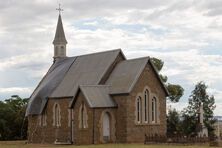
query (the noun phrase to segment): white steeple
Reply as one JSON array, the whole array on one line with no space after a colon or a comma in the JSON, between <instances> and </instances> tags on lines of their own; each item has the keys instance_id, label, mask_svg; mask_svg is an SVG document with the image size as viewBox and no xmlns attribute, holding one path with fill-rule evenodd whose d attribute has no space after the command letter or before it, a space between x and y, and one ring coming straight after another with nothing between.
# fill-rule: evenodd
<instances>
[{"instance_id":1,"label":"white steeple","mask_svg":"<svg viewBox=\"0 0 222 148\"><path fill-rule=\"evenodd\" d=\"M64 31L63 27L62 20L61 16L60 11L64 11L60 8L60 4L59 3L59 8L57 10L59 11L59 15L57 25L55 36L53 41L54 47L54 61L56 58L65 57L66 57L66 48L67 40L66 40Z\"/></svg>"}]
</instances>

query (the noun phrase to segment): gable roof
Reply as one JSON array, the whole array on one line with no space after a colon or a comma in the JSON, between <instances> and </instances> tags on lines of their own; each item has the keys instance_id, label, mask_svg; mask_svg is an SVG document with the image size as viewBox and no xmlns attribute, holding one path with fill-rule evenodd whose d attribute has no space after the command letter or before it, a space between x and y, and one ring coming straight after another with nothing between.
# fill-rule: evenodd
<instances>
[{"instance_id":1,"label":"gable roof","mask_svg":"<svg viewBox=\"0 0 222 148\"><path fill-rule=\"evenodd\" d=\"M149 57L145 57L145 58L134 59L130 60L121 61L116 67L113 71L110 76L106 82L106 85L108 85L112 86L110 92L110 94L116 94L129 93L133 87L143 70L148 61Z\"/></svg>"},{"instance_id":2,"label":"gable roof","mask_svg":"<svg viewBox=\"0 0 222 148\"><path fill-rule=\"evenodd\" d=\"M108 85L112 86L110 92L110 94L121 94L130 93L136 83L138 79L145 67L147 63L150 63L151 67L153 68L154 72L161 84L167 96L168 95L169 95L168 91L161 79L155 67L152 63L149 57L145 57L136 59L121 61L116 67L111 74L109 78L106 82L106 85Z\"/></svg>"},{"instance_id":3,"label":"gable roof","mask_svg":"<svg viewBox=\"0 0 222 148\"><path fill-rule=\"evenodd\" d=\"M44 107L47 102L47 98L53 98L70 97L74 97L80 85L98 85L101 80L109 68L117 58L119 54L122 54L122 50L118 49L114 50L79 56L75 57L63 58L58 59L51 67L48 72L42 80L34 91L30 98L26 112L26 116L30 114L41 114Z\"/></svg>"},{"instance_id":4,"label":"gable roof","mask_svg":"<svg viewBox=\"0 0 222 148\"><path fill-rule=\"evenodd\" d=\"M111 51L103 52L92 54L80 56L79 55L71 66L69 70L66 74L64 78L59 85L53 92L49 97L51 98L66 97L70 97L74 96L78 89L79 85L98 85L101 80L106 72L115 60L119 54L120 54L121 50L113 50Z\"/></svg>"},{"instance_id":5,"label":"gable roof","mask_svg":"<svg viewBox=\"0 0 222 148\"><path fill-rule=\"evenodd\" d=\"M86 99L88 103L91 108L95 108L112 107L117 107L117 105L114 101L109 94L109 90L110 86L104 85L80 85L80 89Z\"/></svg>"},{"instance_id":6,"label":"gable roof","mask_svg":"<svg viewBox=\"0 0 222 148\"><path fill-rule=\"evenodd\" d=\"M149 62L162 86L168 96L168 92L157 71L151 61L149 57L142 58L129 60L126 60L120 49L108 51L96 53L74 57L64 58L60 58L56 60L47 73L43 78L37 87L34 91L30 98L26 112L26 116L31 114L33 115L37 114L41 114L47 102L48 98L61 98L68 97L73 98L70 103L71 106L76 98L72 97L76 95L79 88L83 93L88 102L91 107L116 107L115 103L109 95L117 94L130 93L133 88L146 65ZM99 86L102 79L103 79L107 72L111 72L107 80L103 86ZM118 61L112 72L110 71L114 65L115 61L117 60L119 55L122 55L123 59L122 61Z\"/></svg>"}]
</instances>

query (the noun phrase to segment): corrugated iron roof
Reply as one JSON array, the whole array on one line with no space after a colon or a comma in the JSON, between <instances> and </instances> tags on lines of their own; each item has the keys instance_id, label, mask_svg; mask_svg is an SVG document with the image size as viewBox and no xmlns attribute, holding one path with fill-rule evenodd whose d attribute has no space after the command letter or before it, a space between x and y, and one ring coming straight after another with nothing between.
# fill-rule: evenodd
<instances>
[{"instance_id":1,"label":"corrugated iron roof","mask_svg":"<svg viewBox=\"0 0 222 148\"><path fill-rule=\"evenodd\" d=\"M90 107L94 108L111 107L117 107L117 105L114 101L110 96L109 94L109 90L110 86L104 85L82 85L81 84L80 89L85 97Z\"/></svg>"}]
</instances>

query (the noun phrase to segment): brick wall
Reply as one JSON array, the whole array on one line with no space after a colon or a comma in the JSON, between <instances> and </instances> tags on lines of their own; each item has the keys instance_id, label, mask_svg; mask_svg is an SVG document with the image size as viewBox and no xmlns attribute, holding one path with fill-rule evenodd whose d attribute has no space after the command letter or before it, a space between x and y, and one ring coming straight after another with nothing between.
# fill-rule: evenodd
<instances>
[{"instance_id":1,"label":"brick wall","mask_svg":"<svg viewBox=\"0 0 222 148\"><path fill-rule=\"evenodd\" d=\"M47 122L46 126L40 125L40 123L39 116L29 116L28 119L28 141L34 143L54 143L57 138L60 141L65 142L69 140L70 138L70 128L68 125L68 107L70 99L66 98L62 98L64 99L49 99L46 109L47 118L46 122ZM53 126L53 107L55 103L59 104L61 112L61 126L59 127Z\"/></svg>"},{"instance_id":2,"label":"brick wall","mask_svg":"<svg viewBox=\"0 0 222 148\"><path fill-rule=\"evenodd\" d=\"M47 125L43 126L39 124L39 116L29 116L28 119L29 122L28 127L28 141L34 143L54 143L56 139L63 142L67 141L73 138L74 144L93 144L104 143L102 135L102 123L103 115L106 111L110 114L111 120L111 142L123 143L140 142L144 142L145 134L153 134L166 135L166 105L165 92L161 86L159 81L156 77L154 72L151 66L147 65L139 78L132 91L129 95L124 95L112 96L118 105L118 108L90 108L86 100L81 92L78 93L74 106L73 113L73 126L70 126L68 118L70 115L68 109L71 98L55 99L49 99L46 107L47 117ZM152 97L153 94L158 98L158 102L159 118L158 123L151 123L139 125L135 124L135 111L136 109L135 104L136 98L140 92L142 95L145 87L148 87ZM88 127L84 129L79 128L79 108L82 103L84 103L86 107L87 111L87 119ZM61 127L53 126L53 107L55 103L59 104L61 111ZM149 110L149 122L151 119L151 111ZM149 109L151 108L151 105L149 105ZM72 130L72 136L70 135Z\"/></svg>"},{"instance_id":3,"label":"brick wall","mask_svg":"<svg viewBox=\"0 0 222 148\"><path fill-rule=\"evenodd\" d=\"M166 104L165 93L161 85L152 68L150 65L147 65L138 80L132 91L129 96L126 97L127 103L127 109L126 107L127 113L126 124L127 138L126 142L144 142L145 138L144 135L147 134L152 134L165 135L166 133ZM148 113L149 117L149 119L148 117L149 123L145 123L137 125L135 121L136 117L136 112L135 114L136 108L136 104L135 106L136 99L139 93L143 96L140 97L143 97L144 93L144 88L149 88L150 94L150 96L156 96L158 99L157 103L159 112L158 113L158 119L157 123L151 123L151 101L152 97L149 97L149 105L148 109L149 109Z\"/></svg>"},{"instance_id":4,"label":"brick wall","mask_svg":"<svg viewBox=\"0 0 222 148\"><path fill-rule=\"evenodd\" d=\"M104 143L102 136L102 114L105 112L109 112L111 115L111 130L112 128L111 135L111 142L115 142L116 138L115 125L116 120L115 119L115 113L116 109L114 108L90 108L86 100L81 92L77 95L76 101L74 105L74 143L77 144L95 144ZM79 128L79 108L82 103L86 104L87 110L87 114L88 118L87 123L88 123L88 127L84 129Z\"/></svg>"}]
</instances>

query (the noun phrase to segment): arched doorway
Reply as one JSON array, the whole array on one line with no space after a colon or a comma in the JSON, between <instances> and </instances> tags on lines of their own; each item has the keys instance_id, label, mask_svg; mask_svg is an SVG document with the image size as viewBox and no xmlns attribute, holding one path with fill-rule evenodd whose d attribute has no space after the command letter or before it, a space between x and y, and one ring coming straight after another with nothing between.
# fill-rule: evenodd
<instances>
[{"instance_id":1,"label":"arched doorway","mask_svg":"<svg viewBox=\"0 0 222 148\"><path fill-rule=\"evenodd\" d=\"M108 112L106 112L103 117L103 138L104 142L109 142L110 140L110 116Z\"/></svg>"}]
</instances>

